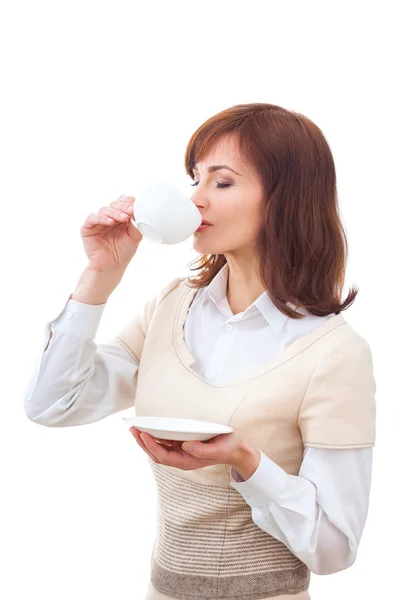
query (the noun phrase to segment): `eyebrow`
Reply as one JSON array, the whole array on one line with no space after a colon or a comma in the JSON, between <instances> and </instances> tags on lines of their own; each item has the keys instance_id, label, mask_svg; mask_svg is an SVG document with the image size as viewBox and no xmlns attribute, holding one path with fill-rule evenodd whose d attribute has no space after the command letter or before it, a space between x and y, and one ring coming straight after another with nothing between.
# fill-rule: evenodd
<instances>
[{"instance_id":1,"label":"eyebrow","mask_svg":"<svg viewBox=\"0 0 400 600\"><path fill-rule=\"evenodd\" d=\"M208 172L211 173L221 169L227 169L231 171L240 176L242 176L242 175L230 167L226 165L212 165L208 167ZM194 165L192 169L198 171L196 167Z\"/></svg>"}]
</instances>

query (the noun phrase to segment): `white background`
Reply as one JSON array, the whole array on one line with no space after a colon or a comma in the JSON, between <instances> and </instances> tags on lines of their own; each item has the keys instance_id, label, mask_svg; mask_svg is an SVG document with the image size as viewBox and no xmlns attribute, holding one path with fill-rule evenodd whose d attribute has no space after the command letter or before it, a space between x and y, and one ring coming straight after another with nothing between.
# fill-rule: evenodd
<instances>
[{"instance_id":1,"label":"white background","mask_svg":"<svg viewBox=\"0 0 400 600\"><path fill-rule=\"evenodd\" d=\"M0 597L9 600L24 598L46 600L143 600L146 593L155 528L155 488L146 457L120 418L123 412L89 426L51 429L31 423L24 414L22 397L43 340L44 324L58 315L87 263L78 229L89 214L123 195L133 195L146 177L157 176L191 191L183 167L184 150L191 135L206 118L236 103L272 102L307 115L322 129L332 149L336 163L340 204L350 247L346 292L353 283L361 288L355 303L343 315L368 341L373 352L377 386L378 428L370 511L356 562L350 569L328 576L310 575L312 600L395 598L398 592L399 518L398 483L399 443L398 339L399 203L398 181L399 97L394 90L398 82L396 2L245 2L223 1L179 2L25 1L14 0L0 4L1 95L0 171L1 213L2 417L0 425L1 495L0 551L1 555ZM187 264L195 257L191 239L175 246L155 246L145 239L122 281L108 301L95 341L101 343L112 337L147 300L175 276L188 274Z\"/></svg>"}]
</instances>

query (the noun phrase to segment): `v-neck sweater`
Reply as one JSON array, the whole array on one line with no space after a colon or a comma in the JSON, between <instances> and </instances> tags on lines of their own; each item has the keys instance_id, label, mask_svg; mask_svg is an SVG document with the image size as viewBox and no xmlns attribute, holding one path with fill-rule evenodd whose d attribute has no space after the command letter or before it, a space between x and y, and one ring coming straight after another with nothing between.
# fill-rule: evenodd
<instances>
[{"instance_id":1,"label":"v-neck sweater","mask_svg":"<svg viewBox=\"0 0 400 600\"><path fill-rule=\"evenodd\" d=\"M373 446L375 442L375 383L370 366L372 359L369 345L339 313L288 346L270 361L226 386L215 386L190 368L195 361L184 341L184 323L197 290L186 285L186 278L176 278L145 306L144 311L119 331L117 339L139 363L135 402L136 415L184 418L215 422L231 426L250 446L259 448L288 473L298 475L305 446L324 448L356 448ZM220 464L189 471L150 462L158 491L158 526L152 555L151 582L156 590L167 597L188 600L220 599L225 600L258 600L286 594L300 594L309 588L310 570L285 545L258 527L252 519L250 508L241 495L230 484L230 465Z\"/></svg>"}]
</instances>

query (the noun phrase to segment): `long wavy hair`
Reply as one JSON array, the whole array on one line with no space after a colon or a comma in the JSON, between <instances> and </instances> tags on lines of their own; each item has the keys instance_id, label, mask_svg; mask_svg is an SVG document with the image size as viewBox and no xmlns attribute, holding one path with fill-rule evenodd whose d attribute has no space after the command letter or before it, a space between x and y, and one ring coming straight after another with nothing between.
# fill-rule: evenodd
<instances>
[{"instance_id":1,"label":"long wavy hair","mask_svg":"<svg viewBox=\"0 0 400 600\"><path fill-rule=\"evenodd\" d=\"M318 316L340 313L352 304L359 290L352 286L346 299L341 301L345 278L348 248L345 229L340 217L337 195L335 166L330 148L321 130L308 117L276 105L260 103L234 105L211 117L196 130L188 142L184 159L186 173L194 180L193 166L205 156L219 140L226 136L234 136L238 143L242 158L255 170L264 190L263 217L256 245L258 275L274 305L283 313L292 318L303 318L303 314L296 312L296 306ZM207 254L189 263L190 271L199 271L195 276L187 278L188 287L206 287L227 262L225 255Z\"/></svg>"}]
</instances>

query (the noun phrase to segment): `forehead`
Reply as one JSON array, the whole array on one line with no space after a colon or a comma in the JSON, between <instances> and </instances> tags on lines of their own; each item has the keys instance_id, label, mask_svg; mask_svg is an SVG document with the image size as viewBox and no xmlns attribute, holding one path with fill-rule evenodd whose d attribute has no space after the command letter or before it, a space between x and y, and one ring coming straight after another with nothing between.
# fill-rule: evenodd
<instances>
[{"instance_id":1,"label":"forehead","mask_svg":"<svg viewBox=\"0 0 400 600\"><path fill-rule=\"evenodd\" d=\"M237 171L242 172L246 169L245 165L243 161L237 141L231 137L224 137L214 143L196 163L194 168L204 167L205 169L208 165L219 164L227 164Z\"/></svg>"}]
</instances>

